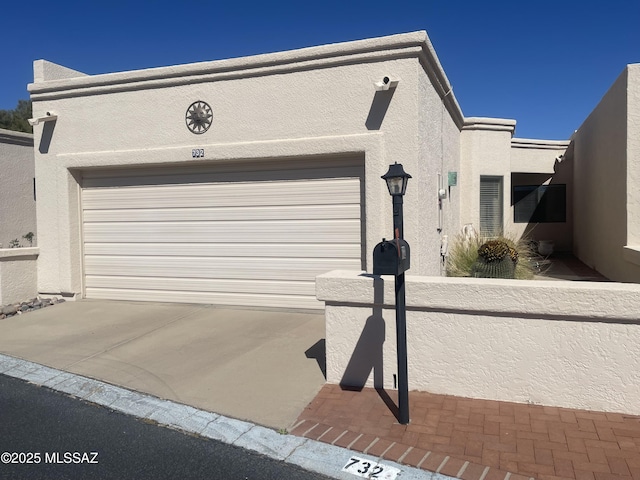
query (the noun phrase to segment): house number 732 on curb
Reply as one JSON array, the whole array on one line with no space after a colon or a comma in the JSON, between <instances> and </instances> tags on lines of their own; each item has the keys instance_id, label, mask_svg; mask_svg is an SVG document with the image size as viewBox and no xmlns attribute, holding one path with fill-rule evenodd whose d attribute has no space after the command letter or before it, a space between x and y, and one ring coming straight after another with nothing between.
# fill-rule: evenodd
<instances>
[{"instance_id":1,"label":"house number 732 on curb","mask_svg":"<svg viewBox=\"0 0 640 480\"><path fill-rule=\"evenodd\" d=\"M399 469L381 464L365 459L353 456L352 456L342 470L360 477L369 479L386 480L395 480L400 471Z\"/></svg>"},{"instance_id":2,"label":"house number 732 on curb","mask_svg":"<svg viewBox=\"0 0 640 480\"><path fill-rule=\"evenodd\" d=\"M205 150L203 149L192 149L192 158L203 158L205 155Z\"/></svg>"}]
</instances>

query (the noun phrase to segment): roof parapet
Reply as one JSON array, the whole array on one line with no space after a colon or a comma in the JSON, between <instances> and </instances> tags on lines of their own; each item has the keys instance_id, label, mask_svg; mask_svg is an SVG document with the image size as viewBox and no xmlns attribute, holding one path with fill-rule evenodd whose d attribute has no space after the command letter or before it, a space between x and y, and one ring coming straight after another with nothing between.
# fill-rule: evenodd
<instances>
[{"instance_id":1,"label":"roof parapet","mask_svg":"<svg viewBox=\"0 0 640 480\"><path fill-rule=\"evenodd\" d=\"M156 88L204 82L292 72L314 68L321 68L349 64L403 58L417 57L459 128L462 128L464 118L451 86L425 30L401 34L311 47L287 51L236 58L95 75L88 75L42 60L34 61L34 82L27 86L33 100L42 100L98 94L145 88Z\"/></svg>"},{"instance_id":2,"label":"roof parapet","mask_svg":"<svg viewBox=\"0 0 640 480\"><path fill-rule=\"evenodd\" d=\"M511 143L512 148L536 149L561 150L565 150L570 144L570 140L564 140L560 141L556 140L530 139L518 138L512 138Z\"/></svg>"},{"instance_id":3,"label":"roof parapet","mask_svg":"<svg viewBox=\"0 0 640 480\"><path fill-rule=\"evenodd\" d=\"M4 129L0 129L0 143L27 146L34 146L34 137L32 133L28 133L15 131Z\"/></svg>"},{"instance_id":4,"label":"roof parapet","mask_svg":"<svg viewBox=\"0 0 640 480\"><path fill-rule=\"evenodd\" d=\"M461 130L477 130L500 131L510 132L511 136L515 133L516 120L510 119L493 118L483 117L466 117L464 120L464 124Z\"/></svg>"},{"instance_id":5,"label":"roof parapet","mask_svg":"<svg viewBox=\"0 0 640 480\"><path fill-rule=\"evenodd\" d=\"M34 83L41 83L49 81L66 79L80 77L85 77L89 75L45 60L36 60L33 62L34 78Z\"/></svg>"}]
</instances>

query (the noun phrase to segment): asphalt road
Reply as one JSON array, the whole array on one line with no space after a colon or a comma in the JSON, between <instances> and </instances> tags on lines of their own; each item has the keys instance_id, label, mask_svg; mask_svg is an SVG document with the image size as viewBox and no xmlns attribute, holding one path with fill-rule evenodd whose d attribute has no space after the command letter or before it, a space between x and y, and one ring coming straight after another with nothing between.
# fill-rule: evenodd
<instances>
[{"instance_id":1,"label":"asphalt road","mask_svg":"<svg viewBox=\"0 0 640 480\"><path fill-rule=\"evenodd\" d=\"M69 397L63 394L0 374L0 479L58 480L143 479L156 480L169 479L276 480L317 480L330 478L237 447L212 440L185 434Z\"/></svg>"}]
</instances>

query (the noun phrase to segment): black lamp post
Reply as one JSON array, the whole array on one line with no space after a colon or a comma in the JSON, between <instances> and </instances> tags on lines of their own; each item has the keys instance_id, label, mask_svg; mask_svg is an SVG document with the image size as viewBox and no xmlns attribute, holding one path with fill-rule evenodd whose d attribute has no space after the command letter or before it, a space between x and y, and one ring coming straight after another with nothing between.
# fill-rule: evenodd
<instances>
[{"instance_id":1,"label":"black lamp post","mask_svg":"<svg viewBox=\"0 0 640 480\"><path fill-rule=\"evenodd\" d=\"M396 332L397 344L399 423L405 425L409 423L408 375L407 352L406 323L405 278L404 272L395 275ZM394 239L403 239L403 197L406 191L408 180L412 176L405 172L402 165L397 163L389 166L388 172L381 177L386 181L388 189L393 201Z\"/></svg>"}]
</instances>

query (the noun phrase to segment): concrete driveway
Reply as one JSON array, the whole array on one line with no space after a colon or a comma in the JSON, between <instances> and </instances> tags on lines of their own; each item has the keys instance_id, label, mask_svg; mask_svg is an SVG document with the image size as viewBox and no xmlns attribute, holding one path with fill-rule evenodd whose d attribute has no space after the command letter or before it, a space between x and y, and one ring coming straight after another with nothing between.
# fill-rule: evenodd
<instances>
[{"instance_id":1,"label":"concrete driveway","mask_svg":"<svg viewBox=\"0 0 640 480\"><path fill-rule=\"evenodd\" d=\"M231 309L205 305L187 305L113 301L82 300L75 302L67 302L0 321L0 352L20 358L225 415L278 429L291 427L303 409L314 397L324 383L324 315L286 312Z\"/></svg>"}]
</instances>

